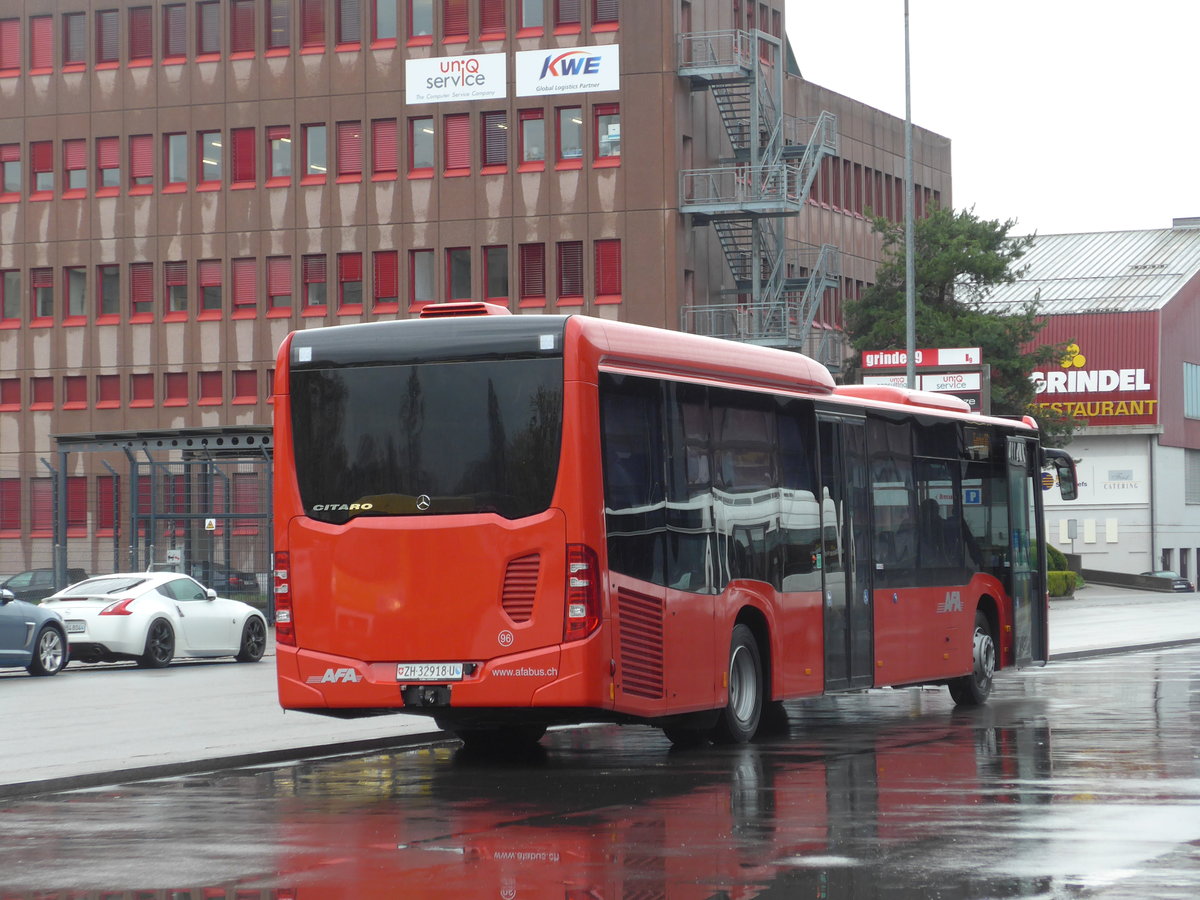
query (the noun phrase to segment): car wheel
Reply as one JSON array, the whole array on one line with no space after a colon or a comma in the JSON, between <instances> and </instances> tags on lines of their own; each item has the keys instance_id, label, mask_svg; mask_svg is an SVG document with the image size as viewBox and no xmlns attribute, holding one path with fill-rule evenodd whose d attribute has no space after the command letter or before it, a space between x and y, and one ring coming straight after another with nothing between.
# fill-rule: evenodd
<instances>
[{"instance_id":1,"label":"car wheel","mask_svg":"<svg viewBox=\"0 0 1200 900\"><path fill-rule=\"evenodd\" d=\"M170 622L165 619L159 618L152 621L148 630L144 652L138 660L140 666L146 668L163 668L170 664L174 656L175 648L175 635Z\"/></svg>"},{"instance_id":2,"label":"car wheel","mask_svg":"<svg viewBox=\"0 0 1200 900\"><path fill-rule=\"evenodd\" d=\"M27 670L31 675L40 676L51 676L56 674L64 668L68 660L68 654L67 643L63 635L57 628L48 625L43 627L36 640L35 652Z\"/></svg>"},{"instance_id":3,"label":"car wheel","mask_svg":"<svg viewBox=\"0 0 1200 900\"><path fill-rule=\"evenodd\" d=\"M266 646L266 628L262 619L257 616L250 616L244 625L241 640L240 649L236 656L237 662L255 662L260 661L264 654Z\"/></svg>"}]
</instances>

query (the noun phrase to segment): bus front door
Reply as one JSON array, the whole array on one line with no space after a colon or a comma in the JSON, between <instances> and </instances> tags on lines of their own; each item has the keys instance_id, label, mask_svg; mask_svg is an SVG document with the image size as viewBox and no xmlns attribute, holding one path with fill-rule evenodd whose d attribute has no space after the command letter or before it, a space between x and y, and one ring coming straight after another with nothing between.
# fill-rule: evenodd
<instances>
[{"instance_id":1,"label":"bus front door","mask_svg":"<svg viewBox=\"0 0 1200 900\"><path fill-rule=\"evenodd\" d=\"M868 543L871 498L866 476L868 469L865 445L865 422L859 419L821 415L817 418L820 453L821 539L823 585L825 689L831 691L870 687L873 682L873 622L871 561Z\"/></svg>"},{"instance_id":2,"label":"bus front door","mask_svg":"<svg viewBox=\"0 0 1200 900\"><path fill-rule=\"evenodd\" d=\"M1015 660L1018 667L1045 663L1048 658L1045 582L1044 537L1039 526L1042 521L1038 477L1037 444L1023 438L1009 437L1007 449L1010 545L1009 550L1013 633L1015 644Z\"/></svg>"}]
</instances>

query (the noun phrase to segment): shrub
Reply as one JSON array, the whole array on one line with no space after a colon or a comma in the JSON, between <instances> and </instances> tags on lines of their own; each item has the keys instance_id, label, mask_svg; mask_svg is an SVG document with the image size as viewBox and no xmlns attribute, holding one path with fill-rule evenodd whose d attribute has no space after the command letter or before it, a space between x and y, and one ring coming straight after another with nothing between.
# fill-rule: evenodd
<instances>
[{"instance_id":1,"label":"shrub","mask_svg":"<svg viewBox=\"0 0 1200 900\"><path fill-rule=\"evenodd\" d=\"M1069 568L1065 554L1057 548L1049 544L1046 545L1047 561L1048 570L1064 572Z\"/></svg>"},{"instance_id":2,"label":"shrub","mask_svg":"<svg viewBox=\"0 0 1200 900\"><path fill-rule=\"evenodd\" d=\"M1076 586L1076 573L1069 571L1058 571L1052 570L1048 573L1048 590L1051 597L1066 597L1073 596Z\"/></svg>"}]
</instances>

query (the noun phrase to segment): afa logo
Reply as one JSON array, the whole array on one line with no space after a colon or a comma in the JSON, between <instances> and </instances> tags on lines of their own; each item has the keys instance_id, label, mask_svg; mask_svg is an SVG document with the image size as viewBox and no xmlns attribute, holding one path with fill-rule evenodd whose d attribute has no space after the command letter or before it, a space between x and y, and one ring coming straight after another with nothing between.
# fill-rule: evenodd
<instances>
[{"instance_id":1,"label":"afa logo","mask_svg":"<svg viewBox=\"0 0 1200 900\"><path fill-rule=\"evenodd\" d=\"M310 676L306 679L306 683L313 684L336 683L356 683L363 680L362 676L358 674L356 670L352 668L329 668L320 676Z\"/></svg>"},{"instance_id":2,"label":"afa logo","mask_svg":"<svg viewBox=\"0 0 1200 900\"><path fill-rule=\"evenodd\" d=\"M964 609L960 591L948 591L945 595L945 599L937 605L936 612L940 614L949 613L961 613Z\"/></svg>"}]
</instances>

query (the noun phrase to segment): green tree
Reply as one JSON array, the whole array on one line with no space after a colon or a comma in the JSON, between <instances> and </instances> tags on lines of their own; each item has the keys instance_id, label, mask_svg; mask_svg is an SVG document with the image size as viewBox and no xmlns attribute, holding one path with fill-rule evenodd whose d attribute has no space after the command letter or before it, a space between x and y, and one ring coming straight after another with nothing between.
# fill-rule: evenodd
<instances>
[{"instance_id":1,"label":"green tree","mask_svg":"<svg viewBox=\"0 0 1200 900\"><path fill-rule=\"evenodd\" d=\"M1062 345L1039 345L1025 352L1045 323L1039 319L1036 296L1005 314L981 309L993 286L1015 282L1024 273L1018 262L1032 244L1033 236L1015 237L1009 235L1016 221L982 220L971 210L934 209L929 215L914 222L915 322L917 347L981 347L983 361L991 366L991 412L1000 415L1022 415L1034 412L1035 389L1030 376L1035 367L1062 358ZM877 216L872 227L883 238L883 260L877 270L876 282L856 301L847 302L844 309L846 329L857 353L852 368L858 370L863 350L899 350L906 346L904 226ZM1068 440L1074 425L1067 419L1052 420L1038 415L1046 437L1061 444Z\"/></svg>"}]
</instances>

